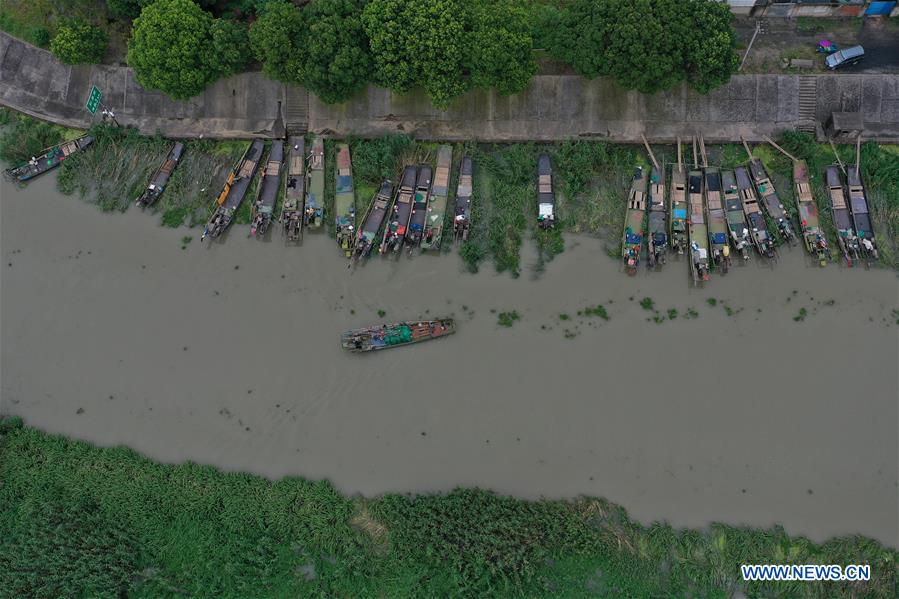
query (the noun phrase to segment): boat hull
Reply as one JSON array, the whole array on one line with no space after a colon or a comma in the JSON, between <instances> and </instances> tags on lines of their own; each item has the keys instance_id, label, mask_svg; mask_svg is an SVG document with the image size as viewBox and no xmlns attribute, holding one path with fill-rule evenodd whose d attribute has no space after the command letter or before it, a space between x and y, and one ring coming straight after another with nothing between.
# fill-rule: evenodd
<instances>
[{"instance_id":1,"label":"boat hull","mask_svg":"<svg viewBox=\"0 0 899 599\"><path fill-rule=\"evenodd\" d=\"M355 353L375 351L419 343L425 341L446 337L455 332L455 325L453 319L442 319L415 321L407 321L391 324L380 325L347 331L341 335L341 345L345 350Z\"/></svg>"}]
</instances>

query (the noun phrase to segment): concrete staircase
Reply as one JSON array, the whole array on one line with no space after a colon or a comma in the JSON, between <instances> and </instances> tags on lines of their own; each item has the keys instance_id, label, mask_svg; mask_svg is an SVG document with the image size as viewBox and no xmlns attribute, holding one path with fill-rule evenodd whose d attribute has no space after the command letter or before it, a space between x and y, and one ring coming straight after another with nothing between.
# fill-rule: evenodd
<instances>
[{"instance_id":1,"label":"concrete staircase","mask_svg":"<svg viewBox=\"0 0 899 599\"><path fill-rule=\"evenodd\" d=\"M308 111L309 101L307 89L294 85L286 85L286 100L285 123L288 134L292 134L296 133L301 134L306 133L308 129Z\"/></svg>"},{"instance_id":2,"label":"concrete staircase","mask_svg":"<svg viewBox=\"0 0 899 599\"><path fill-rule=\"evenodd\" d=\"M799 122L796 130L809 132L814 134L816 130L817 82L818 78L815 76L799 76L799 108L798 112Z\"/></svg>"}]
</instances>

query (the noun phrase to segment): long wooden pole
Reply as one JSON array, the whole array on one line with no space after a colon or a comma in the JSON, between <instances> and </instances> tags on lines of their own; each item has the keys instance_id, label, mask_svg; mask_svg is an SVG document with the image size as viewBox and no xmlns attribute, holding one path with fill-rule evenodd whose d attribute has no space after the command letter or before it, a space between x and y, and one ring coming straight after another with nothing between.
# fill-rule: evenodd
<instances>
[{"instance_id":1,"label":"long wooden pole","mask_svg":"<svg viewBox=\"0 0 899 599\"><path fill-rule=\"evenodd\" d=\"M659 171L661 170L657 161L645 136L641 132L641 137L649 155L652 162L655 168Z\"/></svg>"},{"instance_id":2,"label":"long wooden pole","mask_svg":"<svg viewBox=\"0 0 899 599\"><path fill-rule=\"evenodd\" d=\"M695 136L691 136L692 140L692 145L694 164L694 168L698 167L698 160L697 147L696 136L694 135Z\"/></svg>"},{"instance_id":3,"label":"long wooden pole","mask_svg":"<svg viewBox=\"0 0 899 599\"><path fill-rule=\"evenodd\" d=\"M701 133L699 138L700 142L700 149L703 161L703 167L708 168L707 156L704 143L704 138Z\"/></svg>"},{"instance_id":4,"label":"long wooden pole","mask_svg":"<svg viewBox=\"0 0 899 599\"><path fill-rule=\"evenodd\" d=\"M741 140L744 147L748 155L750 160L752 160L753 156L751 151L744 137L742 136L741 135Z\"/></svg>"},{"instance_id":5,"label":"long wooden pole","mask_svg":"<svg viewBox=\"0 0 899 599\"><path fill-rule=\"evenodd\" d=\"M856 176L859 177L860 165L860 153L861 135L859 134L857 138L856 161Z\"/></svg>"},{"instance_id":6,"label":"long wooden pole","mask_svg":"<svg viewBox=\"0 0 899 599\"><path fill-rule=\"evenodd\" d=\"M797 159L767 136L763 136L763 139L785 155L795 162L798 161Z\"/></svg>"},{"instance_id":7,"label":"long wooden pole","mask_svg":"<svg viewBox=\"0 0 899 599\"><path fill-rule=\"evenodd\" d=\"M679 135L677 138L677 145L678 167L678 171L682 173L683 167L682 154L681 139Z\"/></svg>"},{"instance_id":8,"label":"long wooden pole","mask_svg":"<svg viewBox=\"0 0 899 599\"><path fill-rule=\"evenodd\" d=\"M835 145L832 139L828 138L830 145L842 172L847 175L846 169L840 158Z\"/></svg>"}]
</instances>

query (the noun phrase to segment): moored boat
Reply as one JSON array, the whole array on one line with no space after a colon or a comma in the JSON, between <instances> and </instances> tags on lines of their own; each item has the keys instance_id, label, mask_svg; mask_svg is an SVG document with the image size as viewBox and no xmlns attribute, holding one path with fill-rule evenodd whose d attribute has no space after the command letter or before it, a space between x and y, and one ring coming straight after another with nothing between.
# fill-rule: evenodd
<instances>
[{"instance_id":1,"label":"moored boat","mask_svg":"<svg viewBox=\"0 0 899 599\"><path fill-rule=\"evenodd\" d=\"M324 210L324 147L322 138L318 136L313 139L308 161L307 172L308 178L304 211L304 223L306 227L320 228L323 222Z\"/></svg>"},{"instance_id":2,"label":"moored boat","mask_svg":"<svg viewBox=\"0 0 899 599\"><path fill-rule=\"evenodd\" d=\"M864 186L859 169L856 165L849 165L847 169L849 204L856 233L859 240L859 248L865 260L866 265L878 259L878 251Z\"/></svg>"},{"instance_id":3,"label":"moored boat","mask_svg":"<svg viewBox=\"0 0 899 599\"><path fill-rule=\"evenodd\" d=\"M705 185L706 205L708 220L707 224L712 262L724 273L728 272L730 265L730 250L728 240L728 229L726 216L722 199L722 183L720 171L715 167L706 167L705 172Z\"/></svg>"},{"instance_id":4,"label":"moored boat","mask_svg":"<svg viewBox=\"0 0 899 599\"><path fill-rule=\"evenodd\" d=\"M552 167L550 157L546 154L541 154L538 159L538 226L543 229L549 229L554 227L554 211L555 199L552 174Z\"/></svg>"},{"instance_id":5,"label":"moored boat","mask_svg":"<svg viewBox=\"0 0 899 599\"><path fill-rule=\"evenodd\" d=\"M302 232L305 203L305 139L301 136L291 136L288 140L288 156L283 203L279 221L282 226L282 231L288 241L295 242L300 239Z\"/></svg>"},{"instance_id":6,"label":"moored boat","mask_svg":"<svg viewBox=\"0 0 899 599\"><path fill-rule=\"evenodd\" d=\"M336 161L335 225L335 235L339 245L347 257L351 256L354 243L356 221L355 196L353 182L350 151L349 144L340 144L337 146Z\"/></svg>"},{"instance_id":7,"label":"moored boat","mask_svg":"<svg viewBox=\"0 0 899 599\"><path fill-rule=\"evenodd\" d=\"M452 145L441 145L438 151L437 164L435 172L427 210L427 216L423 238L421 244L422 250L439 250L442 239L442 233L446 209L451 165L452 165Z\"/></svg>"},{"instance_id":8,"label":"moored boat","mask_svg":"<svg viewBox=\"0 0 899 599\"><path fill-rule=\"evenodd\" d=\"M832 210L832 219L837 232L837 239L844 258L850 267L859 260L859 241L856 234L846 199L845 189L842 182L839 167L833 165L826 168L826 178Z\"/></svg>"},{"instance_id":9,"label":"moored boat","mask_svg":"<svg viewBox=\"0 0 899 599\"><path fill-rule=\"evenodd\" d=\"M665 203L665 186L664 171L654 167L651 171L649 184L650 188L649 196L650 200L648 219L648 237L649 249L648 258L650 266L664 265L667 259L668 243L667 209Z\"/></svg>"},{"instance_id":10,"label":"moored boat","mask_svg":"<svg viewBox=\"0 0 899 599\"><path fill-rule=\"evenodd\" d=\"M706 223L702 189L703 185L702 171L697 170L691 170L688 175L688 197L689 211L688 228L690 244L690 262L692 278L695 285L710 279L709 268L709 248L708 227Z\"/></svg>"},{"instance_id":11,"label":"moored boat","mask_svg":"<svg viewBox=\"0 0 899 599\"><path fill-rule=\"evenodd\" d=\"M630 275L636 274L641 256L644 230L643 226L646 209L646 196L647 182L642 166L636 166L628 195L624 232L622 243L622 257L626 272Z\"/></svg>"},{"instance_id":12,"label":"moored boat","mask_svg":"<svg viewBox=\"0 0 899 599\"><path fill-rule=\"evenodd\" d=\"M454 240L466 240L468 235L471 223L471 203L473 184L473 164L470 156L463 155L460 167L460 174L457 186L454 208L454 219L453 224Z\"/></svg>"},{"instance_id":13,"label":"moored boat","mask_svg":"<svg viewBox=\"0 0 899 599\"><path fill-rule=\"evenodd\" d=\"M142 208L145 208L154 204L162 194L166 185L179 161L183 153L184 145L182 142L176 142L169 152L164 162L154 174L151 178L148 186L136 201L136 205Z\"/></svg>"},{"instance_id":14,"label":"moored boat","mask_svg":"<svg viewBox=\"0 0 899 599\"><path fill-rule=\"evenodd\" d=\"M201 241L208 236L216 238L229 227L243 200L249 187L261 157L264 146L263 140L257 139L252 142L239 162L229 175L222 191L215 201L214 211L207 224L201 237Z\"/></svg>"},{"instance_id":15,"label":"moored boat","mask_svg":"<svg viewBox=\"0 0 899 599\"><path fill-rule=\"evenodd\" d=\"M825 266L830 259L830 251L825 234L821 226L817 207L812 193L807 164L804 160L796 160L793 164L793 176L799 214L800 230L806 249L818 262L821 266Z\"/></svg>"},{"instance_id":16,"label":"moored boat","mask_svg":"<svg viewBox=\"0 0 899 599\"><path fill-rule=\"evenodd\" d=\"M391 251L397 254L402 248L411 215L413 198L415 191L417 168L413 166L407 166L404 170L400 184L397 190L396 195L379 250L383 254Z\"/></svg>"},{"instance_id":17,"label":"moored boat","mask_svg":"<svg viewBox=\"0 0 899 599\"><path fill-rule=\"evenodd\" d=\"M269 156L261 175L261 180L257 190L257 196L254 202L250 231L251 236L259 237L265 234L270 227L280 186L281 173L283 158L283 141L275 140L272 144Z\"/></svg>"},{"instance_id":18,"label":"moored boat","mask_svg":"<svg viewBox=\"0 0 899 599\"><path fill-rule=\"evenodd\" d=\"M391 199L393 195L393 185L391 181L385 180L373 198L356 234L353 249L353 260L356 261L369 256L381 227L390 208Z\"/></svg>"},{"instance_id":19,"label":"moored boat","mask_svg":"<svg viewBox=\"0 0 899 599\"><path fill-rule=\"evenodd\" d=\"M749 259L752 242L739 194L734 171L726 170L721 172L722 178L722 188L728 229L730 233L730 242L733 247L742 257L745 262Z\"/></svg>"},{"instance_id":20,"label":"moored boat","mask_svg":"<svg viewBox=\"0 0 899 599\"><path fill-rule=\"evenodd\" d=\"M408 321L391 324L385 324L351 330L341 334L341 344L344 349L353 352L366 352L402 346L439 338L445 337L455 332L455 325L453 319L449 318L429 320Z\"/></svg>"},{"instance_id":21,"label":"moored boat","mask_svg":"<svg viewBox=\"0 0 899 599\"><path fill-rule=\"evenodd\" d=\"M88 147L94 140L93 136L86 135L79 138L53 146L44 150L42 154L17 167L7 169L3 172L11 180L23 183L58 166L70 156Z\"/></svg>"},{"instance_id":22,"label":"moored boat","mask_svg":"<svg viewBox=\"0 0 899 599\"><path fill-rule=\"evenodd\" d=\"M773 219L783 240L791 244L795 242L796 238L790 218L767 173L760 159L754 158L750 162L750 170L754 180L757 191L769 216Z\"/></svg>"},{"instance_id":23,"label":"moored boat","mask_svg":"<svg viewBox=\"0 0 899 599\"><path fill-rule=\"evenodd\" d=\"M431 188L432 170L429 165L421 165L419 168L415 191L413 198L412 211L406 233L405 244L411 254L414 249L419 245L422 239L427 216L430 190Z\"/></svg>"},{"instance_id":24,"label":"moored boat","mask_svg":"<svg viewBox=\"0 0 899 599\"><path fill-rule=\"evenodd\" d=\"M686 195L686 173L681 164L672 167L671 204L670 237L672 249L682 256L688 244L688 234L687 227L688 205Z\"/></svg>"},{"instance_id":25,"label":"moored boat","mask_svg":"<svg viewBox=\"0 0 899 599\"><path fill-rule=\"evenodd\" d=\"M767 222L761 211L752 181L748 172L745 167L736 167L735 174L743 211L749 226L750 235L754 245L759 253L770 260L776 257L775 245L767 226Z\"/></svg>"}]
</instances>

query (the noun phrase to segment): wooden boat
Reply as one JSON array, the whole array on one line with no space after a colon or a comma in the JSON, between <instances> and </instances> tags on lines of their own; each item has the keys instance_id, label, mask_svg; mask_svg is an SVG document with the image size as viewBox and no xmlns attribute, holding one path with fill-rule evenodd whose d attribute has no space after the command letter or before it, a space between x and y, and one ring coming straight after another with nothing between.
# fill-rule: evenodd
<instances>
[{"instance_id":1,"label":"wooden boat","mask_svg":"<svg viewBox=\"0 0 899 599\"><path fill-rule=\"evenodd\" d=\"M335 231L337 242L347 257L351 256L353 249L356 223L355 196L352 173L350 150L349 145L340 143L337 147L336 162L335 223Z\"/></svg>"},{"instance_id":2,"label":"wooden boat","mask_svg":"<svg viewBox=\"0 0 899 599\"><path fill-rule=\"evenodd\" d=\"M10 180L23 183L55 168L70 156L88 147L95 139L91 136L86 135L76 139L58 144L44 150L42 154L17 167L6 169L4 172L6 177Z\"/></svg>"},{"instance_id":3,"label":"wooden boat","mask_svg":"<svg viewBox=\"0 0 899 599\"><path fill-rule=\"evenodd\" d=\"M432 168L428 165L421 165L419 168L415 191L413 198L412 211L406 233L405 240L405 244L411 254L414 249L420 244L423 236L427 215L432 176Z\"/></svg>"},{"instance_id":4,"label":"wooden boat","mask_svg":"<svg viewBox=\"0 0 899 599\"><path fill-rule=\"evenodd\" d=\"M465 241L468 235L471 223L471 201L473 189L473 163L470 156L463 155L460 167L460 174L457 186L454 210L454 219L453 224L454 236L454 240L460 240Z\"/></svg>"},{"instance_id":5,"label":"wooden boat","mask_svg":"<svg viewBox=\"0 0 899 599\"><path fill-rule=\"evenodd\" d=\"M214 211L207 224L201 237L201 241L208 236L216 238L229 227L243 200L258 166L264 147L264 142L258 138L252 142L239 162L229 175L222 191L215 201Z\"/></svg>"},{"instance_id":6,"label":"wooden boat","mask_svg":"<svg viewBox=\"0 0 899 599\"><path fill-rule=\"evenodd\" d=\"M783 240L791 244L797 240L790 218L769 177L760 159L755 158L750 161L750 169L759 195L769 216L773 219Z\"/></svg>"},{"instance_id":7,"label":"wooden boat","mask_svg":"<svg viewBox=\"0 0 899 599\"><path fill-rule=\"evenodd\" d=\"M439 250L442 238L442 233L447 203L450 172L452 161L452 145L441 145L438 151L437 164L435 172L427 210L427 216L423 238L421 242L421 250Z\"/></svg>"},{"instance_id":8,"label":"wooden boat","mask_svg":"<svg viewBox=\"0 0 899 599\"><path fill-rule=\"evenodd\" d=\"M821 266L825 266L831 257L829 248L824 231L821 227L818 211L811 189L807 163L803 160L796 160L793 164L793 176L799 214L800 230L806 249L818 262Z\"/></svg>"},{"instance_id":9,"label":"wooden boat","mask_svg":"<svg viewBox=\"0 0 899 599\"><path fill-rule=\"evenodd\" d=\"M715 167L706 167L705 172L705 188L706 206L708 221L707 225L712 263L721 269L722 273L727 273L731 264L728 236L729 231L722 196L722 183L720 170Z\"/></svg>"},{"instance_id":10,"label":"wooden boat","mask_svg":"<svg viewBox=\"0 0 899 599\"><path fill-rule=\"evenodd\" d=\"M688 175L688 197L689 211L688 228L690 244L690 262L692 278L695 285L710 280L709 257L709 246L708 227L706 223L702 189L704 184L701 170L691 170Z\"/></svg>"},{"instance_id":11,"label":"wooden boat","mask_svg":"<svg viewBox=\"0 0 899 599\"><path fill-rule=\"evenodd\" d=\"M647 181L643 171L643 167L639 166L635 169L628 197L624 231L622 242L622 257L627 274L632 276L636 274L641 256L644 230L643 226L646 209L646 197Z\"/></svg>"},{"instance_id":12,"label":"wooden boat","mask_svg":"<svg viewBox=\"0 0 899 599\"><path fill-rule=\"evenodd\" d=\"M687 218L688 214L688 205L686 195L686 172L681 165L672 167L670 237L672 250L676 251L679 255L683 254L688 244Z\"/></svg>"},{"instance_id":13,"label":"wooden boat","mask_svg":"<svg viewBox=\"0 0 899 599\"><path fill-rule=\"evenodd\" d=\"M849 204L856 233L859 240L859 249L867 265L878 259L878 250L863 183L859 169L856 165L848 165L847 170L849 197Z\"/></svg>"},{"instance_id":14,"label":"wooden boat","mask_svg":"<svg viewBox=\"0 0 899 599\"><path fill-rule=\"evenodd\" d=\"M832 210L832 218L836 230L839 246L847 265L851 267L859 260L860 252L859 241L855 231L851 213L847 204L845 190L838 165L831 165L826 170L826 178Z\"/></svg>"},{"instance_id":15,"label":"wooden boat","mask_svg":"<svg viewBox=\"0 0 899 599\"><path fill-rule=\"evenodd\" d=\"M389 252L399 253L403 245L412 210L412 205L416 182L417 170L416 166L407 166L404 170L399 188L397 192L379 250L382 254Z\"/></svg>"},{"instance_id":16,"label":"wooden boat","mask_svg":"<svg viewBox=\"0 0 899 599\"><path fill-rule=\"evenodd\" d=\"M546 154L541 154L538 159L538 226L542 229L549 229L554 227L554 208L555 200L552 177L552 169L550 157Z\"/></svg>"},{"instance_id":17,"label":"wooden boat","mask_svg":"<svg viewBox=\"0 0 899 599\"><path fill-rule=\"evenodd\" d=\"M302 235L303 217L305 206L305 139L301 136L290 136L288 140L288 154L287 169L284 186L284 198L279 220L282 226L282 232L286 237L287 241L292 242L298 241Z\"/></svg>"},{"instance_id":18,"label":"wooden boat","mask_svg":"<svg viewBox=\"0 0 899 599\"><path fill-rule=\"evenodd\" d=\"M381 183L380 188L373 198L356 234L353 249L353 258L354 262L368 257L373 247L378 234L388 213L393 195L393 185L391 181L387 180Z\"/></svg>"},{"instance_id":19,"label":"wooden boat","mask_svg":"<svg viewBox=\"0 0 899 599\"><path fill-rule=\"evenodd\" d=\"M745 263L749 258L752 242L739 194L734 171L726 170L721 172L722 178L722 188L728 229L730 234L730 242L732 246L742 257Z\"/></svg>"},{"instance_id":20,"label":"wooden boat","mask_svg":"<svg viewBox=\"0 0 899 599\"><path fill-rule=\"evenodd\" d=\"M250 230L250 235L258 237L264 235L268 230L271 224L279 190L284 151L283 141L275 140L272 144L268 159L262 172L261 180L257 190L257 195L254 202Z\"/></svg>"},{"instance_id":21,"label":"wooden boat","mask_svg":"<svg viewBox=\"0 0 899 599\"><path fill-rule=\"evenodd\" d=\"M767 222L761 211L752 181L748 172L745 167L738 167L735 171L736 179L744 214L749 225L749 232L754 245L759 253L770 260L776 257L775 243L767 227Z\"/></svg>"},{"instance_id":22,"label":"wooden boat","mask_svg":"<svg viewBox=\"0 0 899 599\"><path fill-rule=\"evenodd\" d=\"M363 352L386 349L430 340L445 337L455 332L455 325L452 318L430 320L410 321L380 325L351 330L341 334L341 344L344 349L353 352Z\"/></svg>"},{"instance_id":23,"label":"wooden boat","mask_svg":"<svg viewBox=\"0 0 899 599\"><path fill-rule=\"evenodd\" d=\"M664 265L667 259L668 243L667 208L665 204L665 189L664 170L653 167L651 171L649 185L649 196L650 200L648 216L648 241L649 247L648 258L650 266Z\"/></svg>"},{"instance_id":24,"label":"wooden boat","mask_svg":"<svg viewBox=\"0 0 899 599\"><path fill-rule=\"evenodd\" d=\"M308 161L307 174L308 179L307 183L304 213L304 225L313 228L320 228L323 222L324 212L324 149L323 140L320 136L316 136L313 141Z\"/></svg>"},{"instance_id":25,"label":"wooden boat","mask_svg":"<svg viewBox=\"0 0 899 599\"><path fill-rule=\"evenodd\" d=\"M176 142L169 152L164 162L154 174L151 178L148 186L136 201L136 205L142 208L145 208L154 204L162 194L166 185L178 163L183 153L184 145L182 142Z\"/></svg>"}]
</instances>

